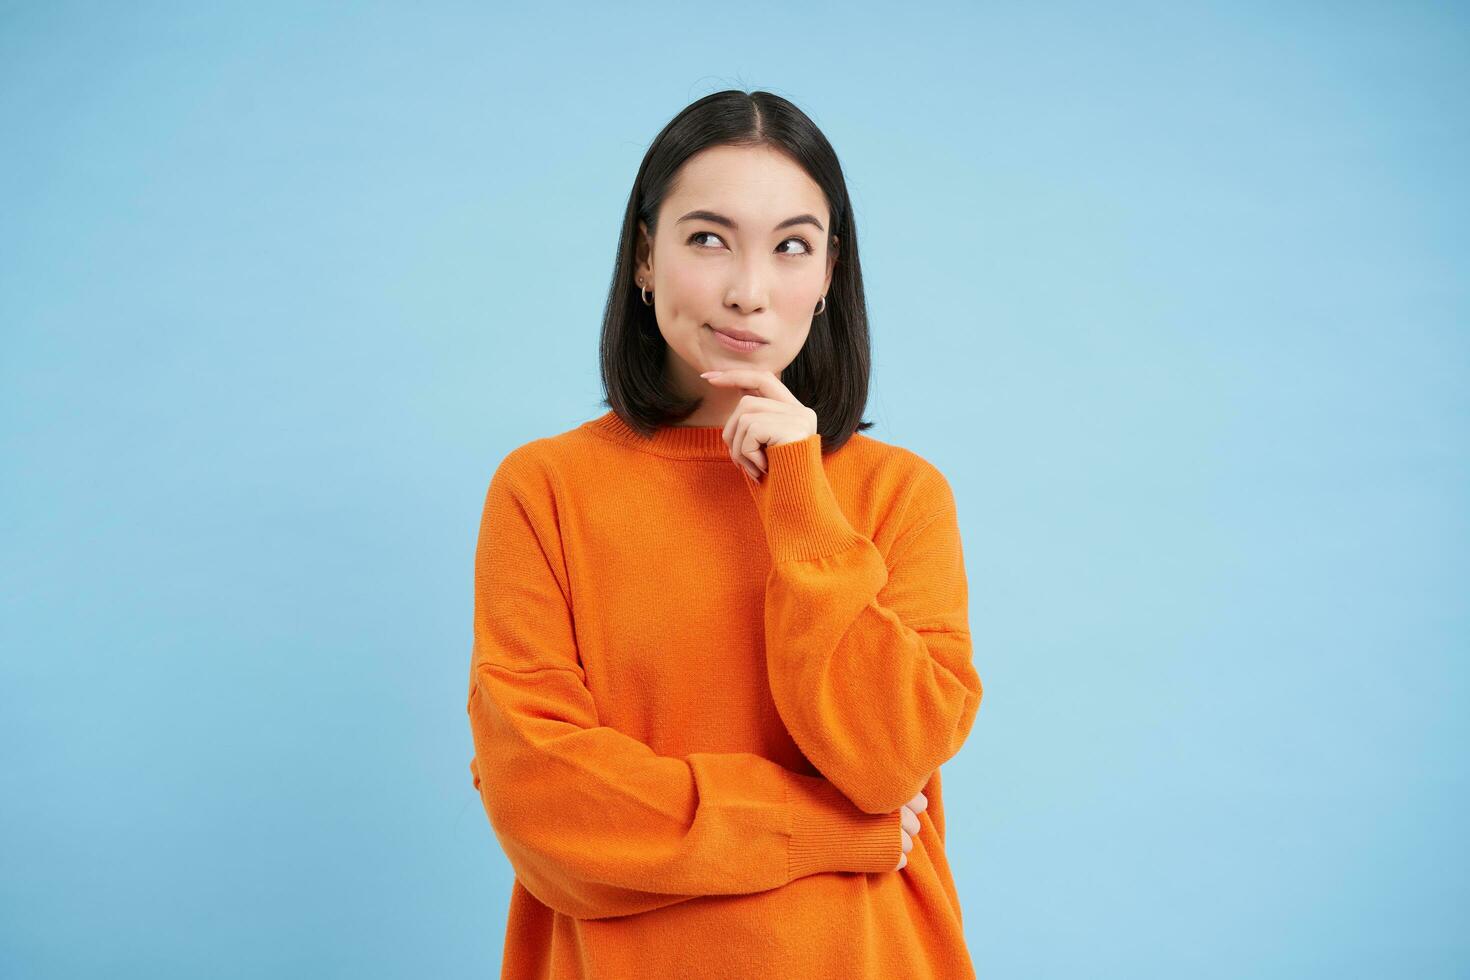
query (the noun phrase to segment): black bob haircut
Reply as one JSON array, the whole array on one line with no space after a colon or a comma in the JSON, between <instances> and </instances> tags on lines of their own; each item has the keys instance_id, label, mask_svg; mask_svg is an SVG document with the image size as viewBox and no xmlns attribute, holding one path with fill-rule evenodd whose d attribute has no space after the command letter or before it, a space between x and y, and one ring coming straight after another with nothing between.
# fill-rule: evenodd
<instances>
[{"instance_id":1,"label":"black bob haircut","mask_svg":"<svg viewBox=\"0 0 1470 980\"><path fill-rule=\"evenodd\" d=\"M831 214L828 249L837 244L837 257L824 309L814 316L810 332L799 354L781 372L781 382L805 405L816 412L824 454L842 447L853 433L875 425L861 418L867 399L871 366L871 350L856 231L844 176L834 149L811 119L788 100L764 91L727 90L702 97L675 116L651 143L638 170L624 215L613 277L603 319L600 359L606 406L645 437L659 427L684 420L700 406L701 399L683 399L667 385L664 372L669 349L658 328L653 306L644 303L634 281L640 220L655 237L659 209L679 168L693 155L713 146L762 146L781 151L803 168L822 189Z\"/></svg>"}]
</instances>

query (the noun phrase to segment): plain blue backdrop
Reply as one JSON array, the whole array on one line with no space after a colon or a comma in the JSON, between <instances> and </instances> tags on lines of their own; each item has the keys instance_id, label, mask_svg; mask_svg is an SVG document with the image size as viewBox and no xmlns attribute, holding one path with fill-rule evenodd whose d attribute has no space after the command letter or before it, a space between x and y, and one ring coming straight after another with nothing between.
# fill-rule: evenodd
<instances>
[{"instance_id":1,"label":"plain blue backdrop","mask_svg":"<svg viewBox=\"0 0 1470 980\"><path fill-rule=\"evenodd\" d=\"M949 846L973 959L984 978L1459 977L1470 971L1467 791L1470 360L1466 174L1470 172L1470 18L1464 5L1414 3L621 5L0 3L0 485L4 560L0 639L0 973L7 977L497 977L512 875L471 784L467 695L473 547L489 475L510 448L602 414L596 347L622 210L647 143L684 105L720 88L770 89L807 110L838 150L852 191L874 332L873 436L914 449L947 473L960 505L983 701L970 741L944 770Z\"/></svg>"}]
</instances>

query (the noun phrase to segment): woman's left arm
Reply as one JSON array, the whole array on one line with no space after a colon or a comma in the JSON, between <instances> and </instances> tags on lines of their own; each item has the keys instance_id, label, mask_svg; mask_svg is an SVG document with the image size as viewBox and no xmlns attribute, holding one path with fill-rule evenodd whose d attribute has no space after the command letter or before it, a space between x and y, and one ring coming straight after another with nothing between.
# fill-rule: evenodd
<instances>
[{"instance_id":1,"label":"woman's left arm","mask_svg":"<svg viewBox=\"0 0 1470 980\"><path fill-rule=\"evenodd\" d=\"M941 765L958 752L971 730L982 696L982 684L974 667L968 619L968 591L955 501L947 479L926 462L903 511L902 524L886 558L873 541L853 528L838 503L823 466L820 434L804 439L765 447L768 471L760 482L747 479L764 527L773 563L766 582L764 626L769 681L778 711L796 743L812 764L859 808L868 813L892 812L913 798Z\"/></svg>"}]
</instances>

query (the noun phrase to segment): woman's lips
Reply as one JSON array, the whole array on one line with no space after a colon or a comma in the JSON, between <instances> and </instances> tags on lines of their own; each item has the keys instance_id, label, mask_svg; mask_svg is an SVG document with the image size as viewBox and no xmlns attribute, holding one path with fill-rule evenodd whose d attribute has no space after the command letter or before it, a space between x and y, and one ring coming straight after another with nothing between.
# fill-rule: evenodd
<instances>
[{"instance_id":1,"label":"woman's lips","mask_svg":"<svg viewBox=\"0 0 1470 980\"><path fill-rule=\"evenodd\" d=\"M719 342L728 349L739 352L750 352L765 346L765 341L740 340L715 328L711 325L705 325L712 330Z\"/></svg>"}]
</instances>

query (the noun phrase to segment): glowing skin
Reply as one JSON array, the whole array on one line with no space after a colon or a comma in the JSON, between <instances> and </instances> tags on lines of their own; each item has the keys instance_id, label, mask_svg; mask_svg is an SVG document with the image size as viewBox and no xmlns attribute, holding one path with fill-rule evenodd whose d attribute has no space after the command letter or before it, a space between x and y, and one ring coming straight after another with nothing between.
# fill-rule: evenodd
<instances>
[{"instance_id":1,"label":"glowing skin","mask_svg":"<svg viewBox=\"0 0 1470 980\"><path fill-rule=\"evenodd\" d=\"M839 243L830 233L830 214L821 188L802 168L780 152L767 147L714 146L691 157L682 166L658 213L658 235L650 242L647 226L640 222L636 279L647 289L661 334L670 348L666 369L670 385L687 397L701 397L703 402L682 426L723 426L745 391L713 386L699 376L702 372L737 367L760 367L778 375L798 355L809 334L815 309L830 286ZM749 331L767 341L750 351L726 344L708 325ZM709 215L730 219L734 228ZM778 228L790 218L806 219Z\"/></svg>"}]
</instances>

